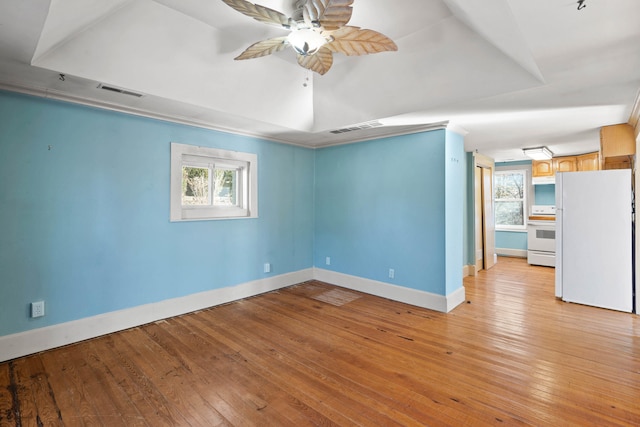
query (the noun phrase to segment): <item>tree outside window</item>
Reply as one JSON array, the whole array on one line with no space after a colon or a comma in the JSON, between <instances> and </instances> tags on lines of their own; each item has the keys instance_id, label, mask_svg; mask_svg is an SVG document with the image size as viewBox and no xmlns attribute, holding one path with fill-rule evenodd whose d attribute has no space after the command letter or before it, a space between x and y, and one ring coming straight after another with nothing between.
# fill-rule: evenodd
<instances>
[{"instance_id":1,"label":"tree outside window","mask_svg":"<svg viewBox=\"0 0 640 427\"><path fill-rule=\"evenodd\" d=\"M182 205L187 206L205 206L213 204L219 206L235 206L237 198L236 185L238 173L237 168L217 168L213 169L213 183L210 179L210 174L211 170L209 167L183 166L182 171ZM209 190L212 184L212 191Z\"/></svg>"},{"instance_id":2,"label":"tree outside window","mask_svg":"<svg viewBox=\"0 0 640 427\"><path fill-rule=\"evenodd\" d=\"M209 188L209 169L204 167L199 167L183 166L182 187L182 205L210 205Z\"/></svg>"},{"instance_id":3,"label":"tree outside window","mask_svg":"<svg viewBox=\"0 0 640 427\"><path fill-rule=\"evenodd\" d=\"M494 192L495 214L495 221L496 229L508 230L509 229L526 229L527 185L526 174L526 170L505 170L503 171L496 171L494 175Z\"/></svg>"}]
</instances>

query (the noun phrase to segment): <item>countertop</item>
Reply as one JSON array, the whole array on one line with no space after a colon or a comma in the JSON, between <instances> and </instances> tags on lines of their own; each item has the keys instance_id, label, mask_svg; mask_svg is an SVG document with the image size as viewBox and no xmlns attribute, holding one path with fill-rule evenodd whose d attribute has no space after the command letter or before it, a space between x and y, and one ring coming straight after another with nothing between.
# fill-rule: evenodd
<instances>
[{"instance_id":1,"label":"countertop","mask_svg":"<svg viewBox=\"0 0 640 427\"><path fill-rule=\"evenodd\" d=\"M527 218L531 221L555 221L555 215L532 215Z\"/></svg>"}]
</instances>

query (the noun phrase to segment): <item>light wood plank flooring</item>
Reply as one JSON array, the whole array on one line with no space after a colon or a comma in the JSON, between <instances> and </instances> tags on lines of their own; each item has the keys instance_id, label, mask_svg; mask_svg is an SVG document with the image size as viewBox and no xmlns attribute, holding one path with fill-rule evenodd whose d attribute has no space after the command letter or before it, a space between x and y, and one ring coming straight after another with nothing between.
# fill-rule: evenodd
<instances>
[{"instance_id":1,"label":"light wood plank flooring","mask_svg":"<svg viewBox=\"0 0 640 427\"><path fill-rule=\"evenodd\" d=\"M293 287L0 364L0 426L64 425L69 426L328 426L497 425L576 426L640 425L640 317L633 315L556 301L553 292L553 268L529 267L524 260L504 258L491 270L465 279L468 302L446 315L313 281Z\"/></svg>"}]
</instances>

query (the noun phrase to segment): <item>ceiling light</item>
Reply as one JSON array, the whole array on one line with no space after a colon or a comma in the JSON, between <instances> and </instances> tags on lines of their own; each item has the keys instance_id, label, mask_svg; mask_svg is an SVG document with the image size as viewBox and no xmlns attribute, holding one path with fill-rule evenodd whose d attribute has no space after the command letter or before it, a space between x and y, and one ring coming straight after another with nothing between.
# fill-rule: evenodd
<instances>
[{"instance_id":1,"label":"ceiling light","mask_svg":"<svg viewBox=\"0 0 640 427\"><path fill-rule=\"evenodd\" d=\"M308 29L305 28L294 30L288 35L287 40L297 53L304 56L314 55L321 47L327 43L327 39L319 32L314 29Z\"/></svg>"},{"instance_id":2,"label":"ceiling light","mask_svg":"<svg viewBox=\"0 0 640 427\"><path fill-rule=\"evenodd\" d=\"M553 158L553 153L545 146L542 147L528 148L523 149L524 155L534 160L544 160Z\"/></svg>"}]
</instances>

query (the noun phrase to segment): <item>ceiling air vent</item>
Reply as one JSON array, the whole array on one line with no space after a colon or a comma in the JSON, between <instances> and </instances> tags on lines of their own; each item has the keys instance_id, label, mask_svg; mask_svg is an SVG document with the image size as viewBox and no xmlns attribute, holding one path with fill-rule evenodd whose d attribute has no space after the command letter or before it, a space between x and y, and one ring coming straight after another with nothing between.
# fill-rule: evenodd
<instances>
[{"instance_id":1,"label":"ceiling air vent","mask_svg":"<svg viewBox=\"0 0 640 427\"><path fill-rule=\"evenodd\" d=\"M336 134L340 134L342 133L355 131L359 130L368 129L384 125L380 122L376 120L353 125L348 127L343 128L330 131L330 133Z\"/></svg>"},{"instance_id":2,"label":"ceiling air vent","mask_svg":"<svg viewBox=\"0 0 640 427\"><path fill-rule=\"evenodd\" d=\"M104 90L105 90L122 94L131 96L138 97L138 98L143 96L142 94L115 87L101 84L97 87Z\"/></svg>"}]
</instances>

